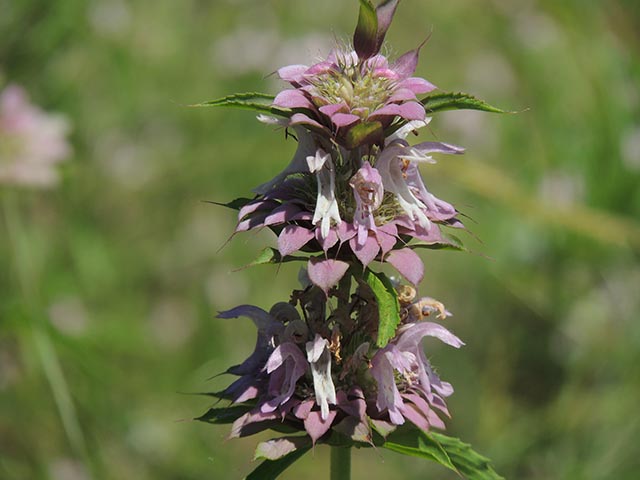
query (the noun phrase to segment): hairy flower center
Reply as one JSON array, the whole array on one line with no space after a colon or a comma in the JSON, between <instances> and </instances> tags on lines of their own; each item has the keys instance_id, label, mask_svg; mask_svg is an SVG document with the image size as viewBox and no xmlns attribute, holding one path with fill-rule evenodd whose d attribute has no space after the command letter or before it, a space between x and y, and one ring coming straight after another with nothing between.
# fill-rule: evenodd
<instances>
[{"instance_id":1,"label":"hairy flower center","mask_svg":"<svg viewBox=\"0 0 640 480\"><path fill-rule=\"evenodd\" d=\"M394 88L393 81L389 79L376 76L370 70L357 65L352 67L340 66L336 69L318 77L313 83L316 90L314 97L319 97L324 100L324 104L333 104L346 103L351 112L363 118L368 117L371 113L380 108L388 101Z\"/></svg>"}]
</instances>

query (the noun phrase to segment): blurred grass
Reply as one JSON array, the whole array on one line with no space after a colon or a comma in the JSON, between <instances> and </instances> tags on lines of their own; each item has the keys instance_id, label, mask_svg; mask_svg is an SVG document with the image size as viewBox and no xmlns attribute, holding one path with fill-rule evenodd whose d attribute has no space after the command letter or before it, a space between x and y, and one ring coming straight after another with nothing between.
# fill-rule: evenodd
<instances>
[{"instance_id":1,"label":"blurred grass","mask_svg":"<svg viewBox=\"0 0 640 480\"><path fill-rule=\"evenodd\" d=\"M161 479L242 478L249 470L255 438L225 442L226 428L178 421L196 416L208 406L208 400L179 393L221 387L227 379L206 380L249 353L255 340L252 324L214 320L214 312L247 302L266 307L288 296L298 270L292 266L231 272L251 259L270 236L239 236L219 252L234 226L233 214L201 200L228 200L269 178L287 162L295 146L245 112L188 109L181 106L245 90L277 91L278 83L269 74L282 64L305 62L326 52L334 38L347 39L356 20L357 2L272 0L162 1L0 1L0 81L23 84L44 109L66 113L73 123L74 160L65 165L64 185L52 192L9 191L25 233L19 243L32 270L34 291L23 299L3 214L0 237L0 479ZM424 136L466 146L468 154L423 169L428 187L472 218L466 223L482 243L467 237L474 256L441 251L423 254L428 269L422 292L442 300L455 315L449 325L468 345L461 352L428 347L443 376L456 386L449 429L495 460L497 469L508 478L634 479L640 466L634 441L640 433L636 402L640 395L639 254L640 244L640 13L634 0L497 0L442 2L403 1L388 37L396 54L412 48L433 29L433 35L423 52L418 72L445 90L465 90L504 108L527 111L506 117L458 111L437 116ZM89 454L85 459L70 445L32 338L32 318L38 318L57 355ZM354 458L354 478L452 478L437 468L379 451L359 451ZM320 446L282 478L328 478L328 453Z\"/></svg>"}]
</instances>

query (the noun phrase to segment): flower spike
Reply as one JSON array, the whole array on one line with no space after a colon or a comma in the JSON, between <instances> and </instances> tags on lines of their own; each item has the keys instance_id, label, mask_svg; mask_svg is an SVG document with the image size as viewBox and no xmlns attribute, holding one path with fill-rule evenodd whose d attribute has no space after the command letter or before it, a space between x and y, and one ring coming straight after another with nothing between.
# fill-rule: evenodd
<instances>
[{"instance_id":1,"label":"flower spike","mask_svg":"<svg viewBox=\"0 0 640 480\"><path fill-rule=\"evenodd\" d=\"M285 167L270 180L254 188L255 197L225 204L238 210L236 233L268 228L277 235L277 248L267 247L251 265L306 261L299 274L300 288L293 290L287 301L277 303L268 311L247 304L221 313L220 318L251 317L258 330L255 348L246 360L224 372L239 377L216 396L232 401L229 409L213 409L210 418L233 421L231 437L245 436L267 429L302 433L260 443L255 456L267 460L247 478L263 478L265 471L285 464L318 444L369 447L376 445L433 458L458 471L462 460L465 476L471 468L465 456L469 448L450 438L434 434L431 430L447 428L444 421L451 416L446 403L454 388L438 376L422 347L424 337L433 337L456 349L465 344L437 321L445 321L452 315L441 301L417 294L426 269L417 248L463 247L446 229L463 228L457 208L433 194L434 178L423 179L419 164L433 164L439 154L458 155L465 149L438 141L411 142L411 135L431 121L425 114L461 105L482 110L491 108L472 97L455 94L436 94L418 99L437 88L424 78L414 77L422 45L393 60L379 52L400 0L383 0L376 8L371 0L359 0L360 10L352 46L335 47L323 60L311 65L295 64L280 68L276 73L288 86L275 96L249 94L227 97L211 104L231 104L257 109L261 122L284 129L298 140L296 152ZM384 262L394 268L403 279L391 278L376 269ZM497 479L486 461L477 471L477 478ZM422 449L438 444L437 456ZM401 431L397 438L388 436L395 430Z\"/></svg>"}]
</instances>

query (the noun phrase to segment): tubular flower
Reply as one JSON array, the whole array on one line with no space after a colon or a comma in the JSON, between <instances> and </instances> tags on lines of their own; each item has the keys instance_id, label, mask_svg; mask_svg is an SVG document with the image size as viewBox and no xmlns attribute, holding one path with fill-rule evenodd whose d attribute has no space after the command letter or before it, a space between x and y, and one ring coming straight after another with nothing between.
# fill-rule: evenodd
<instances>
[{"instance_id":1,"label":"tubular flower","mask_svg":"<svg viewBox=\"0 0 640 480\"><path fill-rule=\"evenodd\" d=\"M377 30L375 36L356 31L353 48L336 48L321 62L311 65L289 65L278 70L279 77L291 85L276 96L271 107L276 112L291 112L285 119L260 114L261 122L291 129L299 144L288 166L271 180L254 189L258 196L244 203L239 210L236 233L269 226L278 236L278 254L284 258L298 251L321 255L309 257L307 266L312 282L326 293L337 284L346 272L350 261L355 258L365 268L374 261L387 262L415 285L421 281L424 269L422 262L409 243L412 239L427 245L450 243L439 226L462 227L454 207L436 197L426 189L418 168L419 163L433 163L432 153L460 154L463 148L439 142L425 142L411 146L406 139L409 134L428 123L423 106L415 96L432 91L435 87L426 80L413 76L417 64L420 47L401 56L393 63L380 53L380 47L398 2L388 1L377 9Z\"/></svg>"},{"instance_id":2,"label":"tubular flower","mask_svg":"<svg viewBox=\"0 0 640 480\"><path fill-rule=\"evenodd\" d=\"M324 275L317 285L326 290L337 284L341 277L340 271L352 255L365 267L375 260L389 263L414 284L420 283L423 273L422 261L406 243L411 239L428 244L446 244L450 241L442 234L440 226L461 228L462 224L457 218L458 212L452 205L439 199L426 189L418 168L419 163L433 163L432 153L463 154L463 148L439 142L425 142L411 146L405 139L409 132L427 122L415 122L387 137L384 148L374 147L371 155L363 159L354 152L341 147L326 145L322 138L313 132L306 132L298 135L299 146L290 165L270 183L266 192L247 202L239 211L236 233L262 227L271 227L278 234L278 249L281 256L285 257L299 250L322 253L325 258L313 257L315 263L308 266L310 271L323 267L336 274ZM324 145L312 148L313 142Z\"/></svg>"},{"instance_id":3,"label":"tubular flower","mask_svg":"<svg viewBox=\"0 0 640 480\"><path fill-rule=\"evenodd\" d=\"M336 200L335 185L335 174L330 154L328 154L321 149L317 149L315 156L308 156L307 160L310 172L316 174L317 190L317 199L312 223L317 226L320 223L320 234L322 239L327 239L331 225L332 219L336 225L340 225L341 221L338 205Z\"/></svg>"},{"instance_id":4,"label":"tubular flower","mask_svg":"<svg viewBox=\"0 0 640 480\"><path fill-rule=\"evenodd\" d=\"M307 359L310 364L313 377L313 381L316 398L316 403L321 407L321 419L326 420L329 415L329 403L334 404L337 402L335 389L331 375L331 354L329 348L329 341L316 334L314 340L306 343Z\"/></svg>"},{"instance_id":5,"label":"tubular flower","mask_svg":"<svg viewBox=\"0 0 640 480\"><path fill-rule=\"evenodd\" d=\"M423 231L428 231L431 226L431 219L445 222L454 218L457 214L456 210L451 205L438 199L426 190L417 166L419 162L435 163L429 153L435 153L460 154L464 152L462 148L438 142L426 142L412 146L401 140L396 140L386 147L380 154L375 164L381 173L384 189L394 194L399 205L410 220L415 221Z\"/></svg>"},{"instance_id":6,"label":"tubular flower","mask_svg":"<svg viewBox=\"0 0 640 480\"><path fill-rule=\"evenodd\" d=\"M387 411L391 422L396 425L404 424L405 418L426 431L431 427L444 428L444 424L435 412L434 408L449 416L444 398L452 394L453 390L450 384L441 381L435 373L420 346L420 341L426 336L433 336L454 347L458 348L464 344L454 335L440 325L429 322L404 325L399 331L398 336L383 349L376 352L371 361L371 373L378 385L376 405L379 411ZM396 371L399 375L400 381L396 381Z\"/></svg>"},{"instance_id":7,"label":"tubular flower","mask_svg":"<svg viewBox=\"0 0 640 480\"><path fill-rule=\"evenodd\" d=\"M423 430L446 428L439 415L450 416L444 399L453 393L451 385L440 380L421 348L421 340L427 336L435 337L447 344L457 348L464 344L443 326L423 320L437 311L439 319L450 315L441 303L426 296L415 301L415 289L406 284L396 286L402 308L406 314L396 334L384 348L375 347L375 319L367 305L372 292L364 285L356 289L349 308L339 308L326 318L309 314L311 306L317 302L316 287L293 291L291 303L278 303L268 312L255 306L243 305L219 314L220 318L232 319L242 316L252 319L258 330L256 350L242 363L224 372L242 377L217 395L239 405L253 401L253 408L237 419L232 428L231 436L245 436L278 424L305 430L314 443L330 434L332 430L344 433L345 425L350 425L351 434L363 441L372 443L372 422L392 428L408 420Z\"/></svg>"},{"instance_id":8,"label":"tubular flower","mask_svg":"<svg viewBox=\"0 0 640 480\"><path fill-rule=\"evenodd\" d=\"M365 161L363 165L350 180L349 184L353 190L353 194L356 204L356 209L353 218L354 223L357 227L357 245L361 247L365 244L369 229L376 233L376 227L373 213L381 206L384 192L382 183L382 179L378 171L372 167L369 162Z\"/></svg>"}]
</instances>

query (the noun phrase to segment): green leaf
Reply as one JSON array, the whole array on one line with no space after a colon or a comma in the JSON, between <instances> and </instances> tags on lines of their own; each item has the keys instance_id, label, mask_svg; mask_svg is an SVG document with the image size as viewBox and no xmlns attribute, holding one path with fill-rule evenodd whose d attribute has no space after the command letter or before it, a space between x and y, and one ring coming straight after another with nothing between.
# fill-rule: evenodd
<instances>
[{"instance_id":1,"label":"green leaf","mask_svg":"<svg viewBox=\"0 0 640 480\"><path fill-rule=\"evenodd\" d=\"M397 453L423 458L434 461L452 470L457 471L449 456L439 443L432 439L429 435L422 431L412 428L403 428L391 434L388 439L382 446Z\"/></svg>"},{"instance_id":2,"label":"green leaf","mask_svg":"<svg viewBox=\"0 0 640 480\"><path fill-rule=\"evenodd\" d=\"M382 446L398 453L432 460L458 473L468 480L498 480L503 479L492 468L489 459L472 450L470 446L456 438L433 432L426 432L413 428L402 428L391 434Z\"/></svg>"},{"instance_id":3,"label":"green leaf","mask_svg":"<svg viewBox=\"0 0 640 480\"><path fill-rule=\"evenodd\" d=\"M378 20L376 10L370 0L360 0L360 7L357 25L354 34L353 40L354 48L360 59L363 60L373 56L376 52L378 28Z\"/></svg>"},{"instance_id":4,"label":"green leaf","mask_svg":"<svg viewBox=\"0 0 640 480\"><path fill-rule=\"evenodd\" d=\"M496 113L512 113L493 106L469 94L463 93L457 93L448 92L431 95L421 100L421 102L425 107L427 114L448 110L468 109Z\"/></svg>"},{"instance_id":5,"label":"green leaf","mask_svg":"<svg viewBox=\"0 0 640 480\"><path fill-rule=\"evenodd\" d=\"M396 290L387 276L383 273L375 273L366 268L364 275L364 280L374 293L378 306L379 320L377 346L383 348L395 335L396 329L400 322L400 318L399 314L400 308Z\"/></svg>"},{"instance_id":6,"label":"green leaf","mask_svg":"<svg viewBox=\"0 0 640 480\"><path fill-rule=\"evenodd\" d=\"M254 266L261 265L279 263L282 259L281 254L275 249L271 247L267 247L261 251L257 258L242 268L246 268Z\"/></svg>"},{"instance_id":7,"label":"green leaf","mask_svg":"<svg viewBox=\"0 0 640 480\"><path fill-rule=\"evenodd\" d=\"M457 438L447 436L439 433L431 432L429 435L442 446L459 472L465 477L470 480L499 480L504 478L498 475L492 467L489 459L479 454L472 449L470 445L463 442Z\"/></svg>"},{"instance_id":8,"label":"green leaf","mask_svg":"<svg viewBox=\"0 0 640 480\"><path fill-rule=\"evenodd\" d=\"M215 424L230 424L252 409L253 407L249 405L234 405L234 406L219 408L211 408L206 413L199 417L195 418L195 420Z\"/></svg>"},{"instance_id":9,"label":"green leaf","mask_svg":"<svg viewBox=\"0 0 640 480\"><path fill-rule=\"evenodd\" d=\"M244 206L254 200L252 199L241 197L235 199L230 202L225 203L213 201L206 200L205 203L208 203L229 208L233 210L240 210Z\"/></svg>"},{"instance_id":10,"label":"green leaf","mask_svg":"<svg viewBox=\"0 0 640 480\"><path fill-rule=\"evenodd\" d=\"M383 140L383 131L382 124L377 121L360 123L351 128L346 134L344 140L344 144L346 148L351 149L356 148L364 144L371 144L379 142Z\"/></svg>"},{"instance_id":11,"label":"green leaf","mask_svg":"<svg viewBox=\"0 0 640 480\"><path fill-rule=\"evenodd\" d=\"M248 92L246 93L236 94L223 97L215 100L189 105L189 107L232 107L251 110L285 117L290 117L294 113L292 110L275 107L271 105L275 97L272 95L255 92Z\"/></svg>"},{"instance_id":12,"label":"green leaf","mask_svg":"<svg viewBox=\"0 0 640 480\"><path fill-rule=\"evenodd\" d=\"M468 251L461 241L456 235L442 233L443 241L427 242L423 242L411 244L409 248L422 248L436 250L443 250Z\"/></svg>"},{"instance_id":13,"label":"green leaf","mask_svg":"<svg viewBox=\"0 0 640 480\"><path fill-rule=\"evenodd\" d=\"M305 454L311 448L311 444L297 449L285 456L276 460L266 460L253 470L244 480L274 480L291 465Z\"/></svg>"},{"instance_id":14,"label":"green leaf","mask_svg":"<svg viewBox=\"0 0 640 480\"><path fill-rule=\"evenodd\" d=\"M303 256L296 256L290 255L283 257L277 249L271 247L267 247L259 253L258 257L248 264L236 270L237 271L243 270L254 266L272 264L277 264L295 261L308 261L308 258Z\"/></svg>"}]
</instances>

